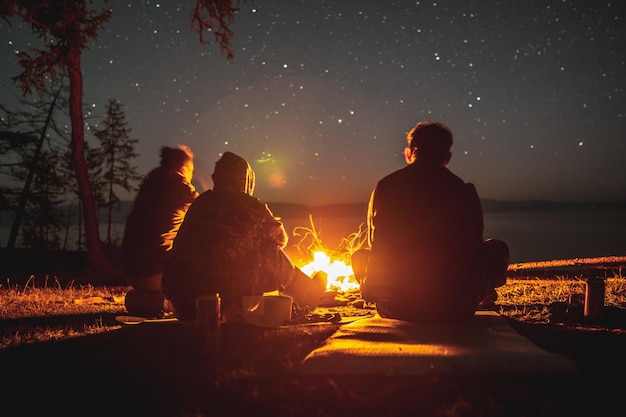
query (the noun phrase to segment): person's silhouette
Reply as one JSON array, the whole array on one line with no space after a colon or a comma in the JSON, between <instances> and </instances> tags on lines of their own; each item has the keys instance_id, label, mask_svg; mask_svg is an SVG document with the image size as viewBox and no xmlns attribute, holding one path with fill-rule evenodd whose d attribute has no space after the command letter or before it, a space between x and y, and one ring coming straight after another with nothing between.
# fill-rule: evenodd
<instances>
[{"instance_id":1,"label":"person's silhouette","mask_svg":"<svg viewBox=\"0 0 626 417\"><path fill-rule=\"evenodd\" d=\"M451 157L452 133L444 124L433 122L419 122L407 135L407 146L404 153L408 166L386 176L378 182L370 197L368 209L368 246L352 254L353 271L361 284L362 297L367 301L375 303L380 316L413 321L426 320L459 320L472 317L477 309L495 301L497 295L495 288L505 283L509 257L508 247L504 241L492 239L483 242L483 216L481 203L474 185L463 181L446 167Z\"/></svg>"}]
</instances>

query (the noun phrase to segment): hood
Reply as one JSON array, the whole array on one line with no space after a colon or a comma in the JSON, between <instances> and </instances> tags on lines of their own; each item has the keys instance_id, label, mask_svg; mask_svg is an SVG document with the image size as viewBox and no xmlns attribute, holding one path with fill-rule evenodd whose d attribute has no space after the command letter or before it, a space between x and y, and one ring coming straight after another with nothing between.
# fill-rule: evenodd
<instances>
[{"instance_id":1,"label":"hood","mask_svg":"<svg viewBox=\"0 0 626 417\"><path fill-rule=\"evenodd\" d=\"M215 191L226 190L240 191L252 196L255 185L255 173L247 161L239 156L231 152L225 152L221 158L215 164L215 168L212 177Z\"/></svg>"}]
</instances>

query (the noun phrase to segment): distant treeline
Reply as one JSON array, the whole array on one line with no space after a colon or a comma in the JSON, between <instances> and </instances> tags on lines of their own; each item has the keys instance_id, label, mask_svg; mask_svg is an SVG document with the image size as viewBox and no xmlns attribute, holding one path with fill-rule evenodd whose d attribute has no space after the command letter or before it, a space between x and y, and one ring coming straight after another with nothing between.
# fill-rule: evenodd
<instances>
[{"instance_id":1,"label":"distant treeline","mask_svg":"<svg viewBox=\"0 0 626 417\"><path fill-rule=\"evenodd\" d=\"M511 201L487 199L483 199L482 204L485 212L526 211L542 211L605 210L626 210L626 200L611 201L565 202L538 200L525 200ZM275 216L283 218L306 218L310 215L317 217L344 217L367 216L367 202L353 203L311 206L289 203L267 203ZM132 206L133 201L123 201L114 205L114 209L112 213L112 223L124 223ZM78 208L74 206L63 206L62 210L71 218L71 223L76 223L78 219ZM12 213L0 212L0 225L5 227L11 224L12 218ZM106 209L100 208L100 218L102 222L106 222Z\"/></svg>"}]
</instances>

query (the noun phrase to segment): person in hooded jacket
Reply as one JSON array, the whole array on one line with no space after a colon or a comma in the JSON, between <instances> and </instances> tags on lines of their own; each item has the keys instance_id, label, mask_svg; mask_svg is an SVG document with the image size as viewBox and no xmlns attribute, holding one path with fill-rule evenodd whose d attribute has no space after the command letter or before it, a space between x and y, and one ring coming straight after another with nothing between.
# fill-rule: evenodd
<instances>
[{"instance_id":1,"label":"person in hooded jacket","mask_svg":"<svg viewBox=\"0 0 626 417\"><path fill-rule=\"evenodd\" d=\"M175 237L189 207L198 194L191 182L194 170L193 154L189 147L181 145L176 148L164 146L160 150L160 165L149 173L142 183L135 199L130 213L126 221L121 250L122 269L126 280L132 288L125 294L125 307L130 314L149 317L159 316L164 310L168 310L161 288L162 273L166 255L171 248Z\"/></svg>"},{"instance_id":2,"label":"person in hooded jacket","mask_svg":"<svg viewBox=\"0 0 626 417\"><path fill-rule=\"evenodd\" d=\"M199 296L220 294L222 311L242 311L244 296L260 296L267 292L278 291L292 297L298 308L315 310L326 288L326 276L319 273L312 279L295 266L283 250L287 243L288 237L283 225L273 214L267 205L254 196L255 174L248 162L232 152L226 152L216 163L212 176L213 188L202 193L191 205L176 237L163 272L163 291L173 308L175 316L184 321L194 320L196 316L196 300Z\"/></svg>"}]
</instances>

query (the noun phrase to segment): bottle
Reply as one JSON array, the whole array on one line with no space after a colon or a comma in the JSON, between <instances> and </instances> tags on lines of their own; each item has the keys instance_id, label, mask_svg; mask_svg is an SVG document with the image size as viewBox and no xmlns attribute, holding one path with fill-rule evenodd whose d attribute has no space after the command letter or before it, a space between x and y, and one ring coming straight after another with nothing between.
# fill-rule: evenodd
<instances>
[{"instance_id":1,"label":"bottle","mask_svg":"<svg viewBox=\"0 0 626 417\"><path fill-rule=\"evenodd\" d=\"M221 319L221 299L219 293L212 295L201 295L196 299L197 315L196 319L198 335L198 346L200 353L204 354L215 355L219 354L221 350L221 335L220 331Z\"/></svg>"}]
</instances>

